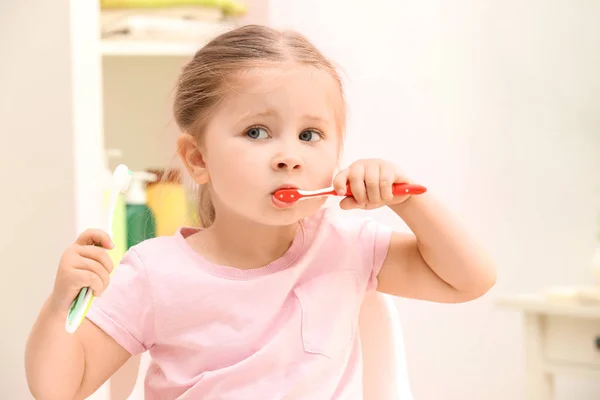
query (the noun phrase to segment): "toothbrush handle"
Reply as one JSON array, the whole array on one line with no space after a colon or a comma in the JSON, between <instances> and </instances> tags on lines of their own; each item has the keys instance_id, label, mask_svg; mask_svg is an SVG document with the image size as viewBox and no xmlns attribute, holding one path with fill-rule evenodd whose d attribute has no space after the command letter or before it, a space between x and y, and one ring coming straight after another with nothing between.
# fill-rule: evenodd
<instances>
[{"instance_id":1,"label":"toothbrush handle","mask_svg":"<svg viewBox=\"0 0 600 400\"><path fill-rule=\"evenodd\" d=\"M416 195L425 193L428 190L423 186L415 184L401 183L394 183L392 186L392 191L394 196L411 195ZM349 197L353 195L351 189L349 182L346 188L346 192L345 196Z\"/></svg>"},{"instance_id":2,"label":"toothbrush handle","mask_svg":"<svg viewBox=\"0 0 600 400\"><path fill-rule=\"evenodd\" d=\"M95 296L93 294L91 288L87 287L82 287L77 296L72 303L66 319L65 327L66 331L70 333L74 333L82 322L86 315L90 307Z\"/></svg>"},{"instance_id":3,"label":"toothbrush handle","mask_svg":"<svg viewBox=\"0 0 600 400\"><path fill-rule=\"evenodd\" d=\"M86 315L95 297L90 287L82 287L77 296L72 303L68 313L65 325L65 329L70 333L74 333L82 322ZM112 234L111 239L112 241Z\"/></svg>"},{"instance_id":4,"label":"toothbrush handle","mask_svg":"<svg viewBox=\"0 0 600 400\"><path fill-rule=\"evenodd\" d=\"M395 196L408 195L417 195L425 193L427 191L426 187L419 185L415 184L401 183L394 183L392 189L392 191Z\"/></svg>"}]
</instances>

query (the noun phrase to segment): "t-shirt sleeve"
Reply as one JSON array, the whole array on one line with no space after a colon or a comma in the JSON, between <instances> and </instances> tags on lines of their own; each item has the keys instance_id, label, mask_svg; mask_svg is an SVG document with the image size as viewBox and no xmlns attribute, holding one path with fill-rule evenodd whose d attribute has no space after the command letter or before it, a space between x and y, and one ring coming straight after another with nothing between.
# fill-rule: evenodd
<instances>
[{"instance_id":1,"label":"t-shirt sleeve","mask_svg":"<svg viewBox=\"0 0 600 400\"><path fill-rule=\"evenodd\" d=\"M364 259L367 260L366 272L367 276L367 291L376 290L378 285L377 277L387 256L389 248L392 231L390 227L376 221L368 219L364 221L359 232L359 239L358 243L365 255Z\"/></svg>"},{"instance_id":2,"label":"t-shirt sleeve","mask_svg":"<svg viewBox=\"0 0 600 400\"><path fill-rule=\"evenodd\" d=\"M89 320L103 330L132 355L142 353L152 345L154 340L154 320L152 300L147 273L142 261L133 247L126 253L114 272L108 286L102 295L94 300L87 316Z\"/></svg>"},{"instance_id":3,"label":"t-shirt sleeve","mask_svg":"<svg viewBox=\"0 0 600 400\"><path fill-rule=\"evenodd\" d=\"M329 236L329 240L335 241L339 240L342 247L339 251L343 251L351 258L346 261L346 265L350 265L358 273L360 281L359 286L366 291L376 290L378 285L377 277L387 256L391 237L393 231L391 227L372 218L357 210L343 211L327 208L326 217L334 227L335 233Z\"/></svg>"}]
</instances>

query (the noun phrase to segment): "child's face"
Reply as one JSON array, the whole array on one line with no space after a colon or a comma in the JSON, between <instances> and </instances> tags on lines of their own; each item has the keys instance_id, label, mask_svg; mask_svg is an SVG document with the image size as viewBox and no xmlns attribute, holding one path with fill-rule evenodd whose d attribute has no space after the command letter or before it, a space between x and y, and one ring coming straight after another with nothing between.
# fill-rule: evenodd
<instances>
[{"instance_id":1,"label":"child's face","mask_svg":"<svg viewBox=\"0 0 600 400\"><path fill-rule=\"evenodd\" d=\"M231 87L230 93L209 118L201 150L210 180L212 199L217 213L234 213L254 221L271 225L290 224L317 211L326 199L301 200L289 208L282 208L273 202L272 193L283 185L291 185L302 189L313 190L330 186L337 164L341 137L336 120L341 98L336 82L330 75L312 67L295 65L286 67L255 70L245 75Z\"/></svg>"}]
</instances>

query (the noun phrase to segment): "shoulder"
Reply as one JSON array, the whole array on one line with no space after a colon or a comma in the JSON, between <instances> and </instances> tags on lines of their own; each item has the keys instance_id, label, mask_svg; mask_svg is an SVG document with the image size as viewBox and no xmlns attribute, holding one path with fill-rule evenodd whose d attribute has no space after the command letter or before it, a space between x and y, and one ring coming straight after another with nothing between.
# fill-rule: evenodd
<instances>
[{"instance_id":1,"label":"shoulder","mask_svg":"<svg viewBox=\"0 0 600 400\"><path fill-rule=\"evenodd\" d=\"M179 229L173 236L164 236L148 239L130 248L128 252L134 253L142 262L157 261L163 261L167 257L171 259L183 251L182 242L185 243L185 240L181 234Z\"/></svg>"},{"instance_id":2,"label":"shoulder","mask_svg":"<svg viewBox=\"0 0 600 400\"><path fill-rule=\"evenodd\" d=\"M179 231L174 236L164 236L148 239L128 249L119 262L119 269L120 273L114 276L122 275L124 270L129 270L133 273L144 275L148 278L152 276L156 278L168 273L172 265L185 265L186 261L191 261L184 248L185 240Z\"/></svg>"},{"instance_id":3,"label":"shoulder","mask_svg":"<svg viewBox=\"0 0 600 400\"><path fill-rule=\"evenodd\" d=\"M371 212L342 210L335 207L323 208L319 213L307 220L307 226L312 225L319 228L313 230L314 238L311 247L314 251L312 253L320 266L326 265L330 268L356 272L360 287L367 290L376 287L376 277L388 253L392 233L392 229L385 224L374 219Z\"/></svg>"},{"instance_id":4,"label":"shoulder","mask_svg":"<svg viewBox=\"0 0 600 400\"><path fill-rule=\"evenodd\" d=\"M353 255L356 261L361 260L367 260L367 264L371 264L374 257L378 258L386 254L388 249L393 230L387 225L376 220L372 217L370 212L360 210L354 211L342 210L335 207L329 207L321 210L311 218L307 218L304 225L313 248L321 249L327 253L343 252L348 256Z\"/></svg>"},{"instance_id":5,"label":"shoulder","mask_svg":"<svg viewBox=\"0 0 600 400\"><path fill-rule=\"evenodd\" d=\"M360 237L377 235L381 234L390 236L391 232L391 228L384 224L379 222L372 217L368 213L361 210L342 210L335 206L331 206L322 209L319 213L312 218L318 220L320 229L327 230L329 234L340 237L351 238L356 239Z\"/></svg>"}]
</instances>

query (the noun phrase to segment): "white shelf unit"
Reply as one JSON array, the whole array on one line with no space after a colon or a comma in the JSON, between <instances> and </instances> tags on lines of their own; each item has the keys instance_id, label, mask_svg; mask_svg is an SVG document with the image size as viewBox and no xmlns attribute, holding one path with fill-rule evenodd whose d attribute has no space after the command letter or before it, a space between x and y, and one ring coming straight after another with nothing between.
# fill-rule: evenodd
<instances>
[{"instance_id":1,"label":"white shelf unit","mask_svg":"<svg viewBox=\"0 0 600 400\"><path fill-rule=\"evenodd\" d=\"M110 53L103 52L102 62L104 147L121 149L123 155L122 159L110 161L111 169L121 162L125 163L133 170L161 167L172 167L177 163L175 143L179 132L172 115L172 103L177 79L182 67L193 57L193 51L184 51L186 46L176 46L170 47L158 46L154 43L138 43L134 46L123 45L110 48Z\"/></svg>"},{"instance_id":2,"label":"white shelf unit","mask_svg":"<svg viewBox=\"0 0 600 400\"><path fill-rule=\"evenodd\" d=\"M172 106L177 78L182 68L200 48L209 42L217 33L211 34L193 41L149 39L127 38L104 39L100 41L100 52L102 60L102 77L103 133L105 148L115 148L122 151L123 158L110 160L109 167L113 170L117 164L123 162L133 170L140 170L148 168L159 168L180 167L175 152L176 137L179 132L172 116ZM232 25L223 25L219 32L227 30Z\"/></svg>"},{"instance_id":3,"label":"white shelf unit","mask_svg":"<svg viewBox=\"0 0 600 400\"><path fill-rule=\"evenodd\" d=\"M164 41L150 40L146 41L140 40L108 39L104 39L101 43L101 54L105 57L128 57L143 56L166 57L191 57L201 47L203 43L195 43L180 41Z\"/></svg>"}]
</instances>

